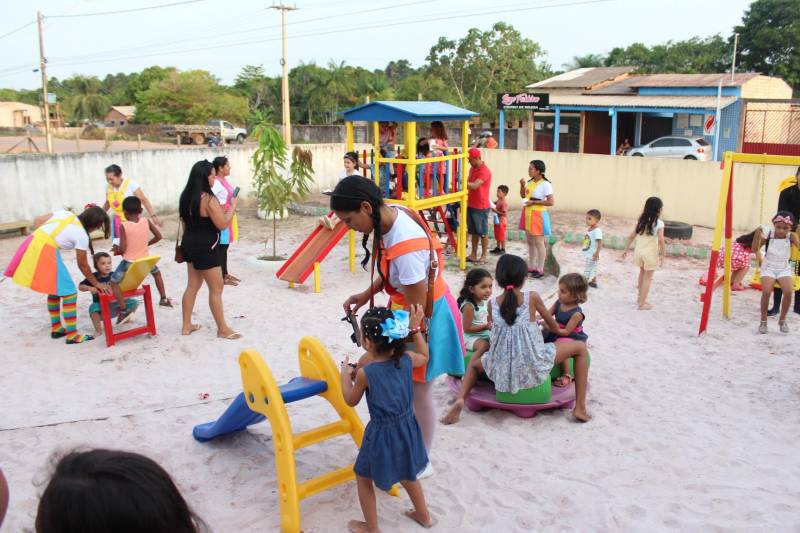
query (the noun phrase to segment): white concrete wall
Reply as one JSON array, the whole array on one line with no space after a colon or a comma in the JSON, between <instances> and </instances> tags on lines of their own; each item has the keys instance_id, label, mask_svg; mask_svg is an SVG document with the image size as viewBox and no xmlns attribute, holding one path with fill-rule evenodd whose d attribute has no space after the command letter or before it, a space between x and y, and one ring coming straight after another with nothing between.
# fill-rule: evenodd
<instances>
[{"instance_id":1,"label":"white concrete wall","mask_svg":"<svg viewBox=\"0 0 800 533\"><path fill-rule=\"evenodd\" d=\"M719 162L708 162L566 153L536 152L521 150L484 150L484 158L493 175L493 189L501 183L510 186L510 205L517 208L522 204L519 194L519 178L527 178L528 163L534 159L544 160L547 167L546 177L553 183L555 204L554 211L583 212L595 208L608 215L637 218L648 196L659 196L664 202L663 218L713 228L717 211L722 173ZM760 223L767 222L775 212L778 196L777 187L780 181L796 172L796 167L751 165L736 164L734 168L734 227L738 230L750 230ZM760 218L762 170L765 178L764 213Z\"/></svg>"},{"instance_id":2,"label":"white concrete wall","mask_svg":"<svg viewBox=\"0 0 800 533\"><path fill-rule=\"evenodd\" d=\"M113 163L120 165L124 176L132 178L139 183L157 211L177 211L179 196L186 182L192 165L200 159L212 160L219 155L228 156L232 167L232 182L241 187L243 196L251 192L253 146L227 146L219 150L197 148L109 152L75 153L44 155L23 154L0 157L0 222L30 219L34 217L66 206L79 209L89 202L104 203L106 187L104 168ZM334 187L343 168L342 157L345 151L345 144L301 145L312 152L316 179L315 192Z\"/></svg>"},{"instance_id":3,"label":"white concrete wall","mask_svg":"<svg viewBox=\"0 0 800 533\"><path fill-rule=\"evenodd\" d=\"M521 150L484 150L484 157L493 174L493 188L503 182L511 188L510 201L512 207L520 207L519 179L527 176L528 162L533 159L542 159L547 165L547 177L554 183L556 211L584 212L595 207L607 215L637 218L647 196L660 196L665 203L664 218L710 227L714 226L722 171L718 163L584 154L533 152ZM232 167L232 182L241 187L244 196L251 191L252 168L250 161L254 146L228 146L221 150L188 148L180 149L40 155L23 154L0 157L0 222L28 219L67 206L79 209L88 202L103 203L106 189L103 169L113 163L120 165L125 175L138 181L157 211L174 211L192 165L202 158L210 159L221 154L229 157ZM772 216L777 204L777 185L784 178L795 173L795 167L767 166L763 168L765 178L764 215L760 217L762 165L737 165L735 169L734 204L734 225L737 230L748 230ZM316 179L313 193L334 187L342 170L343 144L301 145L312 151Z\"/></svg>"}]
</instances>

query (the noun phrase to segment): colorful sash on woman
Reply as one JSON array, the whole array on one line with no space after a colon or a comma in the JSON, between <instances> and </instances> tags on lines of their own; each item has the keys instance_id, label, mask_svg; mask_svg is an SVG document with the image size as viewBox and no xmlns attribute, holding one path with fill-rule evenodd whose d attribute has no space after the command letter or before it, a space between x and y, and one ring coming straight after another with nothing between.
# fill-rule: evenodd
<instances>
[{"instance_id":1,"label":"colorful sash on woman","mask_svg":"<svg viewBox=\"0 0 800 533\"><path fill-rule=\"evenodd\" d=\"M113 211L111 223L111 238L116 240L120 238L120 226L121 222L126 220L122 206L124 200L126 196L126 192L129 184L129 179L126 178L116 192L113 187L109 184L107 190L107 200Z\"/></svg>"},{"instance_id":2,"label":"colorful sash on woman","mask_svg":"<svg viewBox=\"0 0 800 533\"><path fill-rule=\"evenodd\" d=\"M220 232L220 244L224 245L233 243L238 240L238 223L237 216L235 213L229 226ZM232 206L233 195L234 187L232 186L223 178L218 178L217 179L226 190L228 194L225 203L222 207L226 210Z\"/></svg>"},{"instance_id":3,"label":"colorful sash on woman","mask_svg":"<svg viewBox=\"0 0 800 533\"><path fill-rule=\"evenodd\" d=\"M428 238L414 238L399 242L387 249L382 247L380 270L384 280L384 289L390 296L390 309L407 309L408 305L404 295L389 283L391 261L399 256L418 251L429 251L432 246L437 256L439 268L434 282L432 314L426 325L430 357L426 366L414 368L413 379L418 382L430 381L443 374L464 374L464 343L461 317L456 300L452 295L443 277L442 245L438 240L432 237L429 229L420 224L426 232ZM411 212L403 210L410 216L419 223L418 219Z\"/></svg>"},{"instance_id":4,"label":"colorful sash on woman","mask_svg":"<svg viewBox=\"0 0 800 533\"><path fill-rule=\"evenodd\" d=\"M522 229L534 236L547 236L551 235L551 225L549 212L547 206L539 205L532 205L523 207L522 215L520 220L519 229ZM530 199L538 183L531 182L526 185L526 199Z\"/></svg>"},{"instance_id":5,"label":"colorful sash on woman","mask_svg":"<svg viewBox=\"0 0 800 533\"><path fill-rule=\"evenodd\" d=\"M48 233L39 228L21 244L7 268L4 275L12 278L14 282L22 286L44 294L62 296L70 295L77 292L74 282L62 260L59 247L55 239L69 224L84 228L74 214L61 219L50 219L45 224L58 223L52 232Z\"/></svg>"}]
</instances>

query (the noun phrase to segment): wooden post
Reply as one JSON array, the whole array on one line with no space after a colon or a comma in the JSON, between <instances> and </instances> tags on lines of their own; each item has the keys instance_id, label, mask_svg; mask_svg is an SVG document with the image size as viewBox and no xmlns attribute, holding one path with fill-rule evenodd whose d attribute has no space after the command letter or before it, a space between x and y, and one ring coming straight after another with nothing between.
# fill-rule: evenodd
<instances>
[{"instance_id":1,"label":"wooden post","mask_svg":"<svg viewBox=\"0 0 800 533\"><path fill-rule=\"evenodd\" d=\"M77 152L80 153L80 131L76 131L75 133L76 149Z\"/></svg>"},{"instance_id":2,"label":"wooden post","mask_svg":"<svg viewBox=\"0 0 800 533\"><path fill-rule=\"evenodd\" d=\"M141 151L142 148L141 143L141 134L137 134L137 149Z\"/></svg>"},{"instance_id":3,"label":"wooden post","mask_svg":"<svg viewBox=\"0 0 800 533\"><path fill-rule=\"evenodd\" d=\"M535 119L535 115L534 111L529 111L528 132L528 150L533 151L535 146L534 141L535 129L535 125L534 121Z\"/></svg>"},{"instance_id":4,"label":"wooden post","mask_svg":"<svg viewBox=\"0 0 800 533\"><path fill-rule=\"evenodd\" d=\"M180 148L181 142L180 134L176 133L176 143Z\"/></svg>"}]
</instances>

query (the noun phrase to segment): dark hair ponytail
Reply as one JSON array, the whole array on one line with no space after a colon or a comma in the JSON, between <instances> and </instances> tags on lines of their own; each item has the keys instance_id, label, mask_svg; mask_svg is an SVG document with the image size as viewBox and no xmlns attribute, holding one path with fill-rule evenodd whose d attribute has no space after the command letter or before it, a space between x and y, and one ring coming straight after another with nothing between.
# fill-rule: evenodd
<instances>
[{"instance_id":1,"label":"dark hair ponytail","mask_svg":"<svg viewBox=\"0 0 800 533\"><path fill-rule=\"evenodd\" d=\"M227 157L223 156L216 156L212 162L215 172L219 171L222 168L229 162Z\"/></svg>"},{"instance_id":2,"label":"dark hair ponytail","mask_svg":"<svg viewBox=\"0 0 800 533\"><path fill-rule=\"evenodd\" d=\"M80 214L77 217L84 229L88 234L97 229L103 228L104 238L108 238L110 234L110 220L107 213L100 206L93 206L86 209ZM91 254L94 255L94 251L91 238L90 236L89 243L89 249Z\"/></svg>"},{"instance_id":3,"label":"dark hair ponytail","mask_svg":"<svg viewBox=\"0 0 800 533\"><path fill-rule=\"evenodd\" d=\"M381 192L377 185L372 181L361 176L354 175L341 179L331 194L330 209L334 211L349 212L360 212L363 202L368 203L372 209L373 232L375 243L379 243L381 236L380 230L381 226L381 216L380 209L384 204ZM370 236L368 233L363 235L362 246L365 252L365 256L361 263L365 270L372 254L368 246ZM381 250L379 245L375 246L377 255L375 260L380 264L381 256ZM384 275L379 271L382 280Z\"/></svg>"},{"instance_id":4,"label":"dark hair ponytail","mask_svg":"<svg viewBox=\"0 0 800 533\"><path fill-rule=\"evenodd\" d=\"M392 311L385 307L374 307L366 311L361 321L362 334L376 345L377 350L381 355L391 353L391 358L394 363L396 368L400 368L400 360L406 349L406 339L393 339L383 335L383 329L381 325L387 319L396 317Z\"/></svg>"},{"instance_id":5,"label":"dark hair ponytail","mask_svg":"<svg viewBox=\"0 0 800 533\"><path fill-rule=\"evenodd\" d=\"M504 289L503 296L503 301L500 307L500 311L501 315L508 325L513 325L517 318L517 310L520 305L514 292L514 289L521 288L524 284L528 273L527 264L521 257L510 254L504 254L498 261L495 274L495 277L499 285Z\"/></svg>"},{"instance_id":6,"label":"dark hair ponytail","mask_svg":"<svg viewBox=\"0 0 800 533\"><path fill-rule=\"evenodd\" d=\"M545 175L546 167L544 161L540 160L533 160L529 162L535 169L541 173L543 179L549 182Z\"/></svg>"},{"instance_id":7,"label":"dark hair ponytail","mask_svg":"<svg viewBox=\"0 0 800 533\"><path fill-rule=\"evenodd\" d=\"M752 249L754 239L756 231L755 230L751 232L740 236L736 240L736 242L748 248Z\"/></svg>"}]
</instances>

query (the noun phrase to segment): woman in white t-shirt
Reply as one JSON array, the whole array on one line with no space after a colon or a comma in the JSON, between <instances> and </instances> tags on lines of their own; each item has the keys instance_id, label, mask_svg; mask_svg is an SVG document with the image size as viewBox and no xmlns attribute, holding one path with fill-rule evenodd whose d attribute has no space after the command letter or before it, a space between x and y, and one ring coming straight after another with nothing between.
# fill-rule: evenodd
<instances>
[{"instance_id":1,"label":"woman in white t-shirt","mask_svg":"<svg viewBox=\"0 0 800 533\"><path fill-rule=\"evenodd\" d=\"M662 200L657 197L649 197L646 201L641 215L634 230L628 238L622 256L624 260L631 245L635 240L634 255L634 261L636 265L640 269L638 281L638 310L648 310L653 307L647 302L648 296L655 270L662 264L665 253L664 224L660 217L663 206Z\"/></svg>"},{"instance_id":2,"label":"woman in white t-shirt","mask_svg":"<svg viewBox=\"0 0 800 533\"><path fill-rule=\"evenodd\" d=\"M394 308L408 308L412 303L426 306L426 325L430 354L429 363L414 371L414 411L421 428L426 447L430 451L437 419L433 402L432 381L442 374L462 374L464 370L463 362L464 344L460 312L439 268L443 264L441 244L416 214L401 207L384 204L380 189L370 180L355 176L342 179L331 194L330 208L349 228L364 234L363 243L366 255L361 265L366 268L372 253L377 276L365 291L349 297L344 304L345 313L354 313L363 306L372 302L374 295L384 291L390 296L390 305ZM372 251L367 247L370 235L374 235Z\"/></svg>"},{"instance_id":3,"label":"woman in white t-shirt","mask_svg":"<svg viewBox=\"0 0 800 533\"><path fill-rule=\"evenodd\" d=\"M90 336L77 334L76 317L77 288L61 256L61 250L74 250L78 268L90 284L102 292L111 292L107 284L98 282L91 269L87 252L94 255L89 233L103 228L106 238L109 233L110 219L103 209L97 206L88 206L79 216L67 211L58 211L37 217L34 222L35 231L21 244L4 273L19 285L47 295L47 302L51 323L51 339L66 337L67 344L77 344L94 339Z\"/></svg>"},{"instance_id":4,"label":"woman in white t-shirt","mask_svg":"<svg viewBox=\"0 0 800 533\"><path fill-rule=\"evenodd\" d=\"M119 245L119 229L121 222L125 220L122 204L125 198L135 196L140 199L144 207L155 224L161 226L160 222L158 218L155 214L151 204L138 183L128 178L123 178L122 173L122 168L115 164L112 164L105 169L105 175L108 186L106 192L106 200L102 208L106 211L113 208L113 213L111 221L111 229L112 245Z\"/></svg>"}]
</instances>

